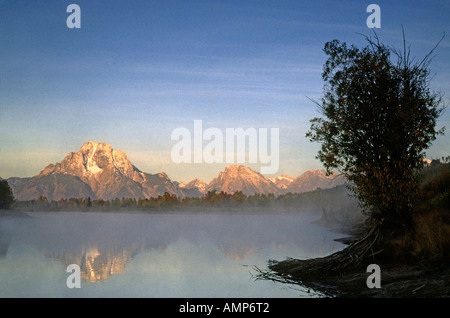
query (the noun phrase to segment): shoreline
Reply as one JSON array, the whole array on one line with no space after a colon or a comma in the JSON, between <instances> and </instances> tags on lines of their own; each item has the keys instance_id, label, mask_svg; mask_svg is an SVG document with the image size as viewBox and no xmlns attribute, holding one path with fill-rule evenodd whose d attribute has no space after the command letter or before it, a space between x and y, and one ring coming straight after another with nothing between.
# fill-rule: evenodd
<instances>
[{"instance_id":1,"label":"shoreline","mask_svg":"<svg viewBox=\"0 0 450 318\"><path fill-rule=\"evenodd\" d=\"M26 212L17 210L9 209L11 210L1 209L0 210L0 217L29 217L29 216Z\"/></svg>"},{"instance_id":2,"label":"shoreline","mask_svg":"<svg viewBox=\"0 0 450 318\"><path fill-rule=\"evenodd\" d=\"M342 275L325 278L319 283L315 282L310 283L315 289L323 292L331 297L346 298L446 298L450 298L450 281L448 278L450 274L450 267L441 265L434 268L430 268L418 265L381 265L381 288L368 288L366 283L370 273L363 271L353 271Z\"/></svg>"},{"instance_id":3,"label":"shoreline","mask_svg":"<svg viewBox=\"0 0 450 318\"><path fill-rule=\"evenodd\" d=\"M269 261L268 273L259 269L259 279L266 279L288 284L300 285L324 294L328 298L450 298L450 259L444 259L438 262L412 261L397 262L393 260L389 262L384 262L380 259L368 260L356 268L334 273L321 273L316 270L323 258L303 259L288 258L280 261L274 260ZM360 226L346 228L343 232L348 234L335 240L348 246L364 233L364 227L361 223ZM372 263L379 265L381 288L368 288L367 283L368 279L372 272L367 272L367 266Z\"/></svg>"},{"instance_id":4,"label":"shoreline","mask_svg":"<svg viewBox=\"0 0 450 318\"><path fill-rule=\"evenodd\" d=\"M373 262L380 266L380 274L381 288L368 288L367 283L368 279L372 272L367 272L367 263L355 269L339 273L317 275L317 273L310 275L307 270L312 267L308 262L320 259L311 259L303 260L290 258L282 261L270 261L268 267L271 272L265 272L259 269L258 279L272 280L277 282L302 286L324 294L328 298L450 298L450 261L438 263L384 263Z\"/></svg>"}]
</instances>

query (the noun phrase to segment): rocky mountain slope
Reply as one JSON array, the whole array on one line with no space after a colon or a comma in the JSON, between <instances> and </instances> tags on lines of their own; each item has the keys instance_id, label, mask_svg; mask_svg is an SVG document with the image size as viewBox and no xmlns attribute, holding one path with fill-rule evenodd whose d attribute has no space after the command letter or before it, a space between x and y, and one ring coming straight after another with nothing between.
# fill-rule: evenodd
<instances>
[{"instance_id":1,"label":"rocky mountain slope","mask_svg":"<svg viewBox=\"0 0 450 318\"><path fill-rule=\"evenodd\" d=\"M295 178L284 174L277 177L269 178L269 180L273 182L277 188L281 190L285 190L295 179Z\"/></svg>"},{"instance_id":2,"label":"rocky mountain slope","mask_svg":"<svg viewBox=\"0 0 450 318\"><path fill-rule=\"evenodd\" d=\"M306 192L315 190L319 188L324 189L332 188L339 185L345 184L346 180L343 176L334 174L327 177L325 170L309 170L293 180L290 184L288 184L284 190L286 192L298 193L302 192Z\"/></svg>"},{"instance_id":3,"label":"rocky mountain slope","mask_svg":"<svg viewBox=\"0 0 450 318\"><path fill-rule=\"evenodd\" d=\"M186 196L187 197L201 197L207 193L208 189L207 190L208 185L207 183L200 179L195 179L186 184L180 183L178 185L182 190Z\"/></svg>"},{"instance_id":4,"label":"rocky mountain slope","mask_svg":"<svg viewBox=\"0 0 450 318\"><path fill-rule=\"evenodd\" d=\"M262 175L243 165L230 165L225 168L225 171L219 173L218 177L215 178L209 183L208 188L209 191L214 190L221 192L233 193L237 191L241 191L247 195L252 195L256 193L262 193L267 194L271 193L276 194L280 194L279 190L272 181Z\"/></svg>"},{"instance_id":5,"label":"rocky mountain slope","mask_svg":"<svg viewBox=\"0 0 450 318\"><path fill-rule=\"evenodd\" d=\"M59 163L49 165L37 176L30 178L13 178L8 180L16 199L21 200L27 200L34 199L42 195L51 200L57 200L61 198L78 197L91 197L91 199L101 198L107 200L116 198L147 198L161 195L167 192L180 196L184 196L183 192L175 185L165 173L153 174L144 173L132 165L123 151L113 149L110 145L105 143L87 142L82 146L78 152L71 152Z\"/></svg>"},{"instance_id":6,"label":"rocky mountain slope","mask_svg":"<svg viewBox=\"0 0 450 318\"><path fill-rule=\"evenodd\" d=\"M240 190L247 195L272 193L278 195L290 192L294 193L310 191L320 188L325 189L346 183L342 176L326 176L324 170L310 170L296 178L287 175L283 175L273 178L268 178L244 165L230 165L208 184L197 178L186 184L173 181L164 172L153 174L142 172L131 163L123 151L113 149L109 144L90 141L84 144L79 151L69 153L61 162L48 165L36 176L29 178L11 178L7 180L17 200L31 200L43 196L50 200L58 200L62 198L85 198L110 200L117 198L147 198L160 196L166 192L181 197L200 197L211 191L233 193Z\"/></svg>"}]
</instances>

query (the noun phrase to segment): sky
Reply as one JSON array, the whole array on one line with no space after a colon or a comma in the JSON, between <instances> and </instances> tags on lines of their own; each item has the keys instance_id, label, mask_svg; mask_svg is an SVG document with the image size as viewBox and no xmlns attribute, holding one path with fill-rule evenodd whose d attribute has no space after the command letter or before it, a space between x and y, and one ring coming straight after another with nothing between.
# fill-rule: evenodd
<instances>
[{"instance_id":1,"label":"sky","mask_svg":"<svg viewBox=\"0 0 450 318\"><path fill-rule=\"evenodd\" d=\"M171 140L171 133L180 126L194 131L194 120L202 120L203 130L212 127L225 132L227 128L279 128L279 170L271 176L286 174L296 177L308 169L321 169L322 165L315 157L321 145L309 141L305 136L312 118L320 115L313 101L319 99L323 91L322 70L326 57L322 50L326 42L335 39L360 46L365 46L364 35L373 35L373 29L368 28L366 7L373 2L381 8L381 28L375 29L382 42L397 48L402 48L402 25L412 55L421 58L447 33L438 48L430 66L433 76L431 88L444 94L444 100L450 105L450 1L345 1L167 0L121 0L107 1L85 0L0 0L0 178L35 176L50 163L60 162L69 152L76 151L87 141L106 142L116 149L123 150L136 167L147 173L166 172L171 179L184 182L199 178L209 182L229 163L174 163L170 153L176 141ZM450 155L450 109L438 120L438 127L447 126L447 135L439 137L427 151L427 158L437 158ZM70 14L65 10L73 2L81 8L81 28L68 28L66 21ZM262 164L246 164L258 172Z\"/></svg>"}]
</instances>

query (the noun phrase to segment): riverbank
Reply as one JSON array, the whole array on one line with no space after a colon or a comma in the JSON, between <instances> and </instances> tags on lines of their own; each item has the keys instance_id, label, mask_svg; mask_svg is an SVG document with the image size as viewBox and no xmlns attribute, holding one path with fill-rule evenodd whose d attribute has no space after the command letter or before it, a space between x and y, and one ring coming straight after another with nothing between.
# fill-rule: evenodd
<instances>
[{"instance_id":1,"label":"riverbank","mask_svg":"<svg viewBox=\"0 0 450 318\"><path fill-rule=\"evenodd\" d=\"M304 276L302 272L297 272L295 268L301 268L303 260L288 259L271 265L272 271L268 277L266 274L266 279L270 279L291 284L300 284L310 289L324 293L327 297L350 298L450 298L450 264L446 263L430 265L418 264L380 264L381 288L367 288L367 280L372 272L366 272L366 268L350 271L340 274L327 275L318 279L310 279Z\"/></svg>"},{"instance_id":2,"label":"riverbank","mask_svg":"<svg viewBox=\"0 0 450 318\"><path fill-rule=\"evenodd\" d=\"M29 217L29 215L23 211L11 210L0 209L0 217Z\"/></svg>"},{"instance_id":3,"label":"riverbank","mask_svg":"<svg viewBox=\"0 0 450 318\"><path fill-rule=\"evenodd\" d=\"M398 235L384 241L384 245L378 246L376 237L384 237L392 231L379 232L376 227L362 235L362 227L356 228L349 232L350 236L336 240L348 245L345 249L323 258L305 259L297 259L291 258L281 261L269 261L269 272L261 272L261 278L292 284L299 284L325 294L329 297L354 298L450 298L450 260L448 252L448 238L444 241L440 239L441 235L447 237L448 230L447 221L443 221L441 214L433 214L433 218L427 217L428 222L416 226L414 236ZM367 266L372 263L380 266L380 274L381 288L369 288L367 284L368 278L372 275L372 271L367 272ZM428 228L433 225L433 232L443 234L430 236ZM430 244L434 247L432 255ZM439 223L434 222L435 218L439 219ZM426 247L427 253L423 252Z\"/></svg>"}]
</instances>

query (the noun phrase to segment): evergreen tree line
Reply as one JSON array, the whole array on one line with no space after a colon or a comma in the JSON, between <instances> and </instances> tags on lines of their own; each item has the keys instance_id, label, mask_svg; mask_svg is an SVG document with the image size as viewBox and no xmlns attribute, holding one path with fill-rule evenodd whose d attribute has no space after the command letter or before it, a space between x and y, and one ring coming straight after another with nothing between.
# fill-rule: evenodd
<instances>
[{"instance_id":1,"label":"evergreen tree line","mask_svg":"<svg viewBox=\"0 0 450 318\"><path fill-rule=\"evenodd\" d=\"M224 192L209 191L202 197L185 197L183 198L167 192L157 197L145 198L116 198L111 200L84 198L62 198L59 200L48 200L45 196L41 196L37 199L25 201L16 201L12 207L16 209L26 211L123 211L182 210L192 208L198 210L205 208L248 208L269 207L273 206L280 207L295 207L296 209L302 206L323 205L324 200L338 202L346 199L346 188L343 186L337 188L325 190L319 189L311 192L299 193L288 193L277 196L273 194L262 194L246 195L240 191L235 192L232 194Z\"/></svg>"}]
</instances>

